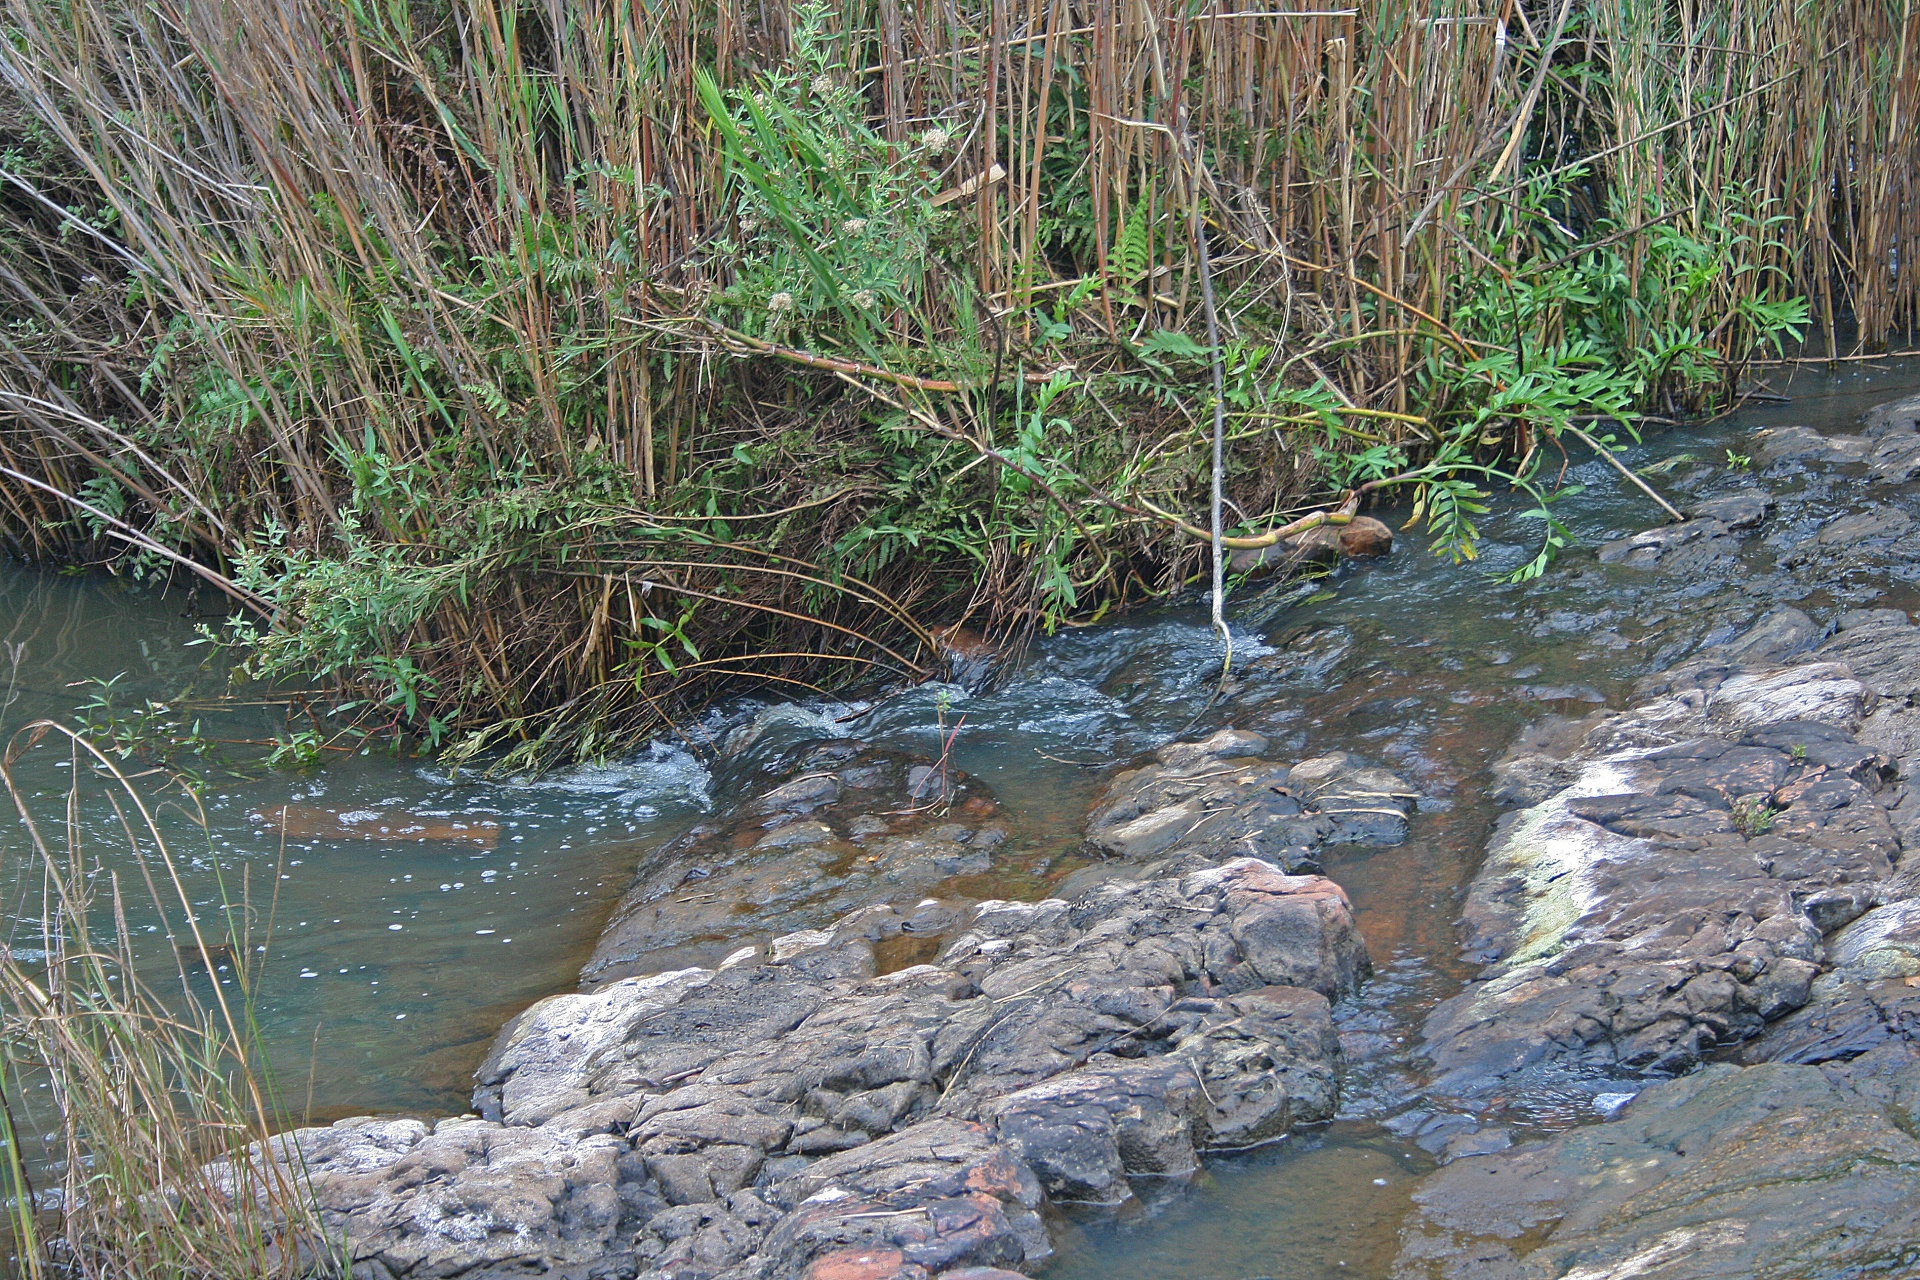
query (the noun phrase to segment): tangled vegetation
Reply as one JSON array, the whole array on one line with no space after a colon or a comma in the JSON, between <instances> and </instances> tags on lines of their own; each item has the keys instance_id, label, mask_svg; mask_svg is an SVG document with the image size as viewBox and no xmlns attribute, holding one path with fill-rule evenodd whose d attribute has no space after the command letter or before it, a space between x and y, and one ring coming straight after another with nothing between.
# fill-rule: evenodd
<instances>
[{"instance_id":1,"label":"tangled vegetation","mask_svg":"<svg viewBox=\"0 0 1920 1280\"><path fill-rule=\"evenodd\" d=\"M1920 18L1890 0L1413 0L1285 10L1233 0L1014 0L922 7L891 0L740 6L619 0L243 0L4 0L1 280L14 316L0 342L0 525L16 550L199 580L232 599L231 640L253 675L327 680L361 716L453 753L523 764L608 750L741 679L808 687L846 677L921 678L938 665L937 625L1049 628L1182 587L1204 570L1215 407L1221 409L1227 533L1251 538L1303 511L1397 490L1442 554L1471 557L1490 491L1518 485L1544 523L1536 574L1565 536L1549 506L1567 451L1606 452L1644 419L1729 404L1750 361L1808 333L1879 345L1914 315L1915 38Z\"/></svg>"}]
</instances>

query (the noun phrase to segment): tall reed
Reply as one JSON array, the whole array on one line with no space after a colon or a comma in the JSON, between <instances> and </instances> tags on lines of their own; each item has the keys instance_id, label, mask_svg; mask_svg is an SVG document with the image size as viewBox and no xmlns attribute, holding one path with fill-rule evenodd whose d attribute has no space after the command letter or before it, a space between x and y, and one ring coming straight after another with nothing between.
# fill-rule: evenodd
<instances>
[{"instance_id":1,"label":"tall reed","mask_svg":"<svg viewBox=\"0 0 1920 1280\"><path fill-rule=\"evenodd\" d=\"M147 802L101 753L58 725L37 721L15 736L0 767L28 844L11 860L16 884L41 886L38 919L24 918L0 953L0 1050L4 1050L4 1187L10 1198L10 1248L18 1275L93 1280L223 1280L344 1274L298 1167L276 1162L266 1141L282 1120L250 1014L254 947L263 940L249 925L244 894L218 926L204 926ZM38 813L14 772L23 755L48 739L67 748L75 782L53 814ZM128 842L118 871L82 843L82 804L113 804ZM139 908L178 941L161 956L137 955L120 870L132 872ZM82 776L102 779L101 795L83 795ZM169 969L178 984L155 985L153 974ZM217 979L220 966L232 969L231 990Z\"/></svg>"},{"instance_id":2,"label":"tall reed","mask_svg":"<svg viewBox=\"0 0 1920 1280\"><path fill-rule=\"evenodd\" d=\"M1914 319L1915 13L1893 0L1429 0L1276 6L1241 0L845 0L829 5L593 0L244 1L6 0L0 81L21 108L7 182L6 288L28 318L0 343L0 520L17 545L206 578L252 615L256 669L341 679L393 719L467 752L518 742L517 760L601 746L656 726L665 703L744 673L804 685L834 670L918 678L936 665L931 620L1049 625L1189 581L1200 559L1175 517L1206 505L1208 381L1188 333L1200 329L1193 214L1202 211L1231 355L1228 495L1252 532L1349 470L1325 461L1378 448L1430 455L1465 421L1477 449L1529 457L1596 367L1619 377L1589 411L1678 410L1724 400L1756 346L1798 326L1797 295L1829 343L1883 344ZM1543 365L1569 389L1536 393Z\"/></svg>"}]
</instances>

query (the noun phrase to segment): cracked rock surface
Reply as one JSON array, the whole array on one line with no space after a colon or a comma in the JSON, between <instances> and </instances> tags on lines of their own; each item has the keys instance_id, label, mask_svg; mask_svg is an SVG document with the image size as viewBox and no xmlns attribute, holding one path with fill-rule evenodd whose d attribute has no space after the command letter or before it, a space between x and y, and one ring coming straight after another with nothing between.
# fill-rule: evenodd
<instances>
[{"instance_id":1,"label":"cracked rock surface","mask_svg":"<svg viewBox=\"0 0 1920 1280\"><path fill-rule=\"evenodd\" d=\"M1200 742L1177 743L1161 749L1152 763L1116 775L1090 819L1089 836L1094 843L1122 861L1147 863L1151 874L1185 860L1252 855L1294 872L1319 870L1319 849L1335 843L1397 844L1405 839L1417 796L1404 780L1345 751L1287 764L1262 759L1270 744L1261 734L1225 729Z\"/></svg>"},{"instance_id":2,"label":"cracked rock surface","mask_svg":"<svg viewBox=\"0 0 1920 1280\"><path fill-rule=\"evenodd\" d=\"M826 923L870 902L913 903L965 877L992 871L1009 833L996 802L977 782L928 762L846 741L826 741L805 748L780 781L718 819L703 823L644 857L582 974L590 984L690 965L711 965L744 943Z\"/></svg>"},{"instance_id":3,"label":"cracked rock surface","mask_svg":"<svg viewBox=\"0 0 1920 1280\"><path fill-rule=\"evenodd\" d=\"M1503 818L1469 894L1465 917L1470 951L1488 964L1468 989L1437 1007L1424 1031L1438 1093L1480 1097L1556 1071L1669 1074L1691 1069L1716 1047L1744 1042L1808 1001L1831 935L1879 904L1906 897L1901 840L1891 811L1906 801L1898 762L1859 736L1884 680L1862 681L1840 656L1867 652L1844 631L1831 643L1781 659L1778 650L1804 647L1805 630L1775 617L1754 629L1774 647L1735 644L1737 655L1709 653L1641 686L1638 706L1599 714L1562 732L1558 750L1529 742L1503 766L1503 786L1536 802ZM1878 648L1920 641L1920 630L1886 625Z\"/></svg>"},{"instance_id":4,"label":"cracked rock surface","mask_svg":"<svg viewBox=\"0 0 1920 1280\"><path fill-rule=\"evenodd\" d=\"M1415 1195L1393 1280L1708 1280L1911 1275L1920 1264L1920 1144L1863 1096L1812 1067L1776 1064L1743 1069L1721 1064L1644 1091L1623 1118L1503 1152L1457 1160L1425 1181Z\"/></svg>"},{"instance_id":5,"label":"cracked rock surface","mask_svg":"<svg viewBox=\"0 0 1920 1280\"><path fill-rule=\"evenodd\" d=\"M474 1115L438 1122L358 1118L278 1139L281 1155L302 1154L329 1226L349 1242L362 1280L482 1280L534 1274L592 1280L766 1280L797 1275L812 1280L985 1280L1038 1263L1052 1251L1042 1211L1048 1202L1117 1205L1135 1196L1130 1179L1189 1176L1204 1151L1255 1145L1336 1114L1341 1048L1329 1010L1368 977L1369 963L1346 896L1334 882L1189 841L1170 873L1096 884L1070 899L867 905L819 928L788 933L725 962L620 978L534 1004L505 1028L478 1076ZM1276 769L1223 751L1253 745L1233 732L1164 753L1153 779L1204 761ZM1345 759L1300 770L1338 796L1385 782ZM938 940L932 963L889 966L889 942L916 932ZM781 798L746 811L792 816Z\"/></svg>"}]
</instances>

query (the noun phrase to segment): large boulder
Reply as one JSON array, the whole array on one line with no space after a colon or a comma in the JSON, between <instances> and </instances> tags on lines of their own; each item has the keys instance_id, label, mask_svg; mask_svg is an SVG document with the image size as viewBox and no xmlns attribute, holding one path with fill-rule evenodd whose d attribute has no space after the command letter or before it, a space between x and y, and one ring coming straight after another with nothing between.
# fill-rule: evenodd
<instances>
[{"instance_id":1,"label":"large boulder","mask_svg":"<svg viewBox=\"0 0 1920 1280\"><path fill-rule=\"evenodd\" d=\"M1887 808L1902 795L1891 785L1892 761L1854 735L1875 695L1844 663L1815 660L1786 666L1752 665L1712 652L1642 685L1640 703L1624 713L1605 712L1530 745L1523 769L1511 761L1505 783L1534 802L1502 819L1469 893L1466 916L1470 953L1487 965L1466 990L1437 1007L1423 1033L1438 1092L1475 1099L1572 1071L1594 1077L1674 1073L1695 1067L1712 1048L1749 1040L1809 1000L1828 936L1898 892L1902 845Z\"/></svg>"},{"instance_id":2,"label":"large boulder","mask_svg":"<svg viewBox=\"0 0 1920 1280\"><path fill-rule=\"evenodd\" d=\"M1113 1204L1132 1197L1131 1178L1189 1174L1199 1152L1263 1142L1336 1113L1340 1051L1329 1002L1353 992L1369 968L1346 896L1332 882L1241 857L1174 877L1099 885L1071 901L986 902L954 915L936 960L881 974L874 951L901 913L879 903L823 928L784 936L728 965L633 978L538 1003L506 1028L481 1071L476 1116L438 1123L354 1121L281 1138L280 1155L300 1153L327 1221L368 1277L635 1277L932 1276L967 1267L1030 1267L1051 1248L1039 1209L1046 1196Z\"/></svg>"}]
</instances>

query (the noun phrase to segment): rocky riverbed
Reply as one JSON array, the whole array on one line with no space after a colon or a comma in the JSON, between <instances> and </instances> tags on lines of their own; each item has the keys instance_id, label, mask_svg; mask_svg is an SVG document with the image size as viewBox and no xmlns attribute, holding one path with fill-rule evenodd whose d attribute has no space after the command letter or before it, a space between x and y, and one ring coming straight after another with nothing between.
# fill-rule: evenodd
<instances>
[{"instance_id":1,"label":"rocky riverbed","mask_svg":"<svg viewBox=\"0 0 1920 1280\"><path fill-rule=\"evenodd\" d=\"M1829 1276L1920 1274L1920 868L1907 853L1920 838L1920 631L1887 590L1920 577L1919 397L1869 413L1854 435L1784 425L1753 438L1754 471L1700 465L1671 484L1695 518L1619 536L1557 570L1557 605L1514 598L1511 626L1628 673L1602 685L1515 671L1508 704L1536 708L1498 760L1453 762L1440 737L1485 699L1457 686L1445 710L1378 668L1363 676L1352 631L1296 631L1240 666L1202 710L1204 724L1113 772L1086 810L1083 850L1057 867L1024 844L993 788L946 760L820 735L759 768L720 817L647 852L576 992L542 1000L504 1028L479 1073L472 1114L435 1121L362 1117L286 1136L366 1280L546 1275L615 1280L915 1280L1033 1272L1077 1223L1131 1212L1195 1178L1213 1153L1248 1150L1340 1117L1378 1123L1434 1155L1378 1274L1402 1278ZM1358 858L1407 859L1416 823L1444 821L1468 786L1502 809L1457 903L1464 978L1386 1001L1409 936L1432 949L1424 924L1373 925L1374 957L1341 876ZM1373 723L1412 723L1430 745L1375 754ZM1032 902L989 896L1008 876L1046 890Z\"/></svg>"},{"instance_id":2,"label":"rocky riverbed","mask_svg":"<svg viewBox=\"0 0 1920 1280\"><path fill-rule=\"evenodd\" d=\"M1202 1152L1265 1143L1336 1114L1342 1061L1330 1005L1354 994L1371 970L1345 893L1324 876L1286 874L1332 837L1400 839L1414 795L1400 778L1343 756L1285 764L1266 757L1266 738L1232 729L1162 749L1152 765L1118 776L1093 829L1116 855L1082 892L1039 902L881 902L729 955L721 964L626 977L538 1003L507 1026L479 1073L475 1115L437 1122L355 1119L290 1135L334 1230L352 1242L361 1276L438 1277L491 1275L917 1277L1040 1263L1052 1252L1043 1208L1067 1203L1115 1205L1134 1197L1133 1180L1191 1177ZM896 811L851 813L834 805L873 762L849 752L828 772L817 750L788 778L740 808L769 833L754 842L703 830L684 849L808 850L885 831ZM881 868L933 866L928 884L969 870L994 847L981 827L954 823L911 839L887 834L864 859ZM617 947L656 882L644 874L609 934ZM788 901L799 917L835 901L830 877ZM887 965L901 938L931 942L929 962Z\"/></svg>"}]
</instances>

